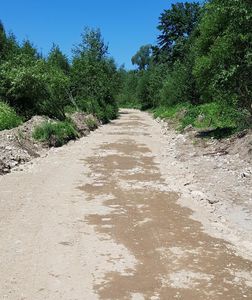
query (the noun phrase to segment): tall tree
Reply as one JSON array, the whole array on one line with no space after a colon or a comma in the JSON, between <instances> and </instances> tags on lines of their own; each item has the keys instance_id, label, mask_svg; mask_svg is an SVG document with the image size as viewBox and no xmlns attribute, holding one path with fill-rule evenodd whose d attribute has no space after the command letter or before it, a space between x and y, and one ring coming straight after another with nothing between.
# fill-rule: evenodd
<instances>
[{"instance_id":1,"label":"tall tree","mask_svg":"<svg viewBox=\"0 0 252 300\"><path fill-rule=\"evenodd\" d=\"M26 55L27 55L36 59L39 58L39 55L37 50L31 42L27 39L23 41L21 48L21 52Z\"/></svg>"},{"instance_id":2,"label":"tall tree","mask_svg":"<svg viewBox=\"0 0 252 300\"><path fill-rule=\"evenodd\" d=\"M191 3L186 2L184 3L178 3L172 5L171 9L164 11L161 15L159 19L159 24L158 29L162 32L158 37L158 48L153 49L157 60L157 56L160 56L161 60L165 60L173 64L177 59L183 59L185 55L186 51L185 50L186 42L192 33L198 23L201 11L201 7L199 3L195 2Z\"/></svg>"},{"instance_id":3,"label":"tall tree","mask_svg":"<svg viewBox=\"0 0 252 300\"><path fill-rule=\"evenodd\" d=\"M152 55L152 47L149 43L148 45L141 46L137 53L133 56L131 60L133 65L137 65L140 71L141 70L146 70L150 64Z\"/></svg>"},{"instance_id":4,"label":"tall tree","mask_svg":"<svg viewBox=\"0 0 252 300\"><path fill-rule=\"evenodd\" d=\"M6 41L7 39L3 23L0 20L0 61L2 56L3 56L5 47L6 45Z\"/></svg>"},{"instance_id":5,"label":"tall tree","mask_svg":"<svg viewBox=\"0 0 252 300\"><path fill-rule=\"evenodd\" d=\"M228 105L235 105L239 104L240 107L247 108L252 114L252 84L251 80L252 76L252 36L251 32L252 24L252 8L250 0L212 0L205 6L205 13L199 26L199 36L196 43L196 63L194 69L194 74L197 79L198 86L201 92L202 97L207 101L218 100L222 103L228 103Z\"/></svg>"},{"instance_id":6,"label":"tall tree","mask_svg":"<svg viewBox=\"0 0 252 300\"><path fill-rule=\"evenodd\" d=\"M108 46L104 41L103 37L102 37L100 29L95 29L86 27L81 35L81 43L74 48L73 51L75 57L85 56L89 56L94 60L101 60L107 56L108 52Z\"/></svg>"},{"instance_id":7,"label":"tall tree","mask_svg":"<svg viewBox=\"0 0 252 300\"><path fill-rule=\"evenodd\" d=\"M66 55L63 54L58 45L54 44L53 45L49 53L47 61L48 61L48 63L60 69L66 74L68 74L70 70L70 67L69 62L66 56Z\"/></svg>"}]
</instances>

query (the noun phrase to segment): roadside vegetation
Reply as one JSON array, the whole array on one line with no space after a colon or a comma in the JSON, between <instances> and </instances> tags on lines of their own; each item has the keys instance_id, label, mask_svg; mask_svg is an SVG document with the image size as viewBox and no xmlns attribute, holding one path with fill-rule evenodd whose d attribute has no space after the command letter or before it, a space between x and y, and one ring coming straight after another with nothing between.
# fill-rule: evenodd
<instances>
[{"instance_id":1,"label":"roadside vegetation","mask_svg":"<svg viewBox=\"0 0 252 300\"><path fill-rule=\"evenodd\" d=\"M0 25L0 130L13 128L36 115L44 115L56 121L44 125L34 131L34 137L42 141L54 138L57 145L61 145L70 139L76 138L77 133L73 125L68 122L67 117L69 113L82 112L93 115L104 123L108 122L112 119L117 117L118 109L116 98L122 83L120 72L113 59L108 54L108 46L104 41L99 29L86 28L81 35L80 43L73 47L71 59L64 55L58 46L53 44L50 52L47 57L43 56L29 40L19 43L13 34L7 34L2 23ZM93 128L94 124L90 122L89 126Z\"/></svg>"},{"instance_id":2,"label":"roadside vegetation","mask_svg":"<svg viewBox=\"0 0 252 300\"><path fill-rule=\"evenodd\" d=\"M44 123L40 126L36 127L33 133L33 138L41 142L45 142L49 143L49 146L59 147L71 140L75 139L79 137L79 135L74 125L69 121L57 121L53 122L46 122Z\"/></svg>"},{"instance_id":3,"label":"roadside vegetation","mask_svg":"<svg viewBox=\"0 0 252 300\"><path fill-rule=\"evenodd\" d=\"M223 136L251 126L252 102L252 36L251 32L252 24L252 8L250 0L210 0L203 5L196 2L192 3L181 3L173 4L170 9L163 11L160 16L158 27L160 33L157 39L157 44L142 46L132 58L132 63L138 66L136 70L124 72L123 77L123 88L119 97L120 107L134 107L153 111L156 117L177 120L178 128L182 129L189 125L210 131L217 130L217 137L223 137L219 132L223 132Z\"/></svg>"},{"instance_id":4,"label":"roadside vegetation","mask_svg":"<svg viewBox=\"0 0 252 300\"><path fill-rule=\"evenodd\" d=\"M11 129L11 128L16 127L22 123L22 119L16 114L15 110L5 103L0 101L0 130Z\"/></svg>"},{"instance_id":5,"label":"roadside vegetation","mask_svg":"<svg viewBox=\"0 0 252 300\"><path fill-rule=\"evenodd\" d=\"M252 8L250 0L210 0L202 4L195 2L176 3L161 13L158 26L159 33L156 46L149 44L141 46L139 50L131 59L137 69L128 71L122 67L118 68L113 58L108 55L108 46L104 41L99 29L86 28L81 35L79 44L73 47L71 59L64 55L58 46L53 44L50 53L44 57L28 39L19 43L13 34L8 34L0 21L0 130L13 128L36 115L47 116L68 129L67 115L78 112L90 113L104 124L118 116L118 106L152 111L155 116L176 121L179 130L191 125L202 130L227 129L223 131L231 133L251 126L252 104ZM47 132L52 125L44 128Z\"/></svg>"}]
</instances>

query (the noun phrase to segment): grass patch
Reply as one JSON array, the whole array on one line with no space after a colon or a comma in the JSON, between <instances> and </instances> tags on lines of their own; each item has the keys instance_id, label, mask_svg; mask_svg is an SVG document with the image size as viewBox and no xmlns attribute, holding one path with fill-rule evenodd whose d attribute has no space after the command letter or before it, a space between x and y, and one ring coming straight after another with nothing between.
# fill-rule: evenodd
<instances>
[{"instance_id":1,"label":"grass patch","mask_svg":"<svg viewBox=\"0 0 252 300\"><path fill-rule=\"evenodd\" d=\"M152 110L153 113L155 118L170 119L177 117L178 114L182 111L187 110L189 109L191 105L187 103L181 103L176 105L167 107L168 106L161 106L156 108Z\"/></svg>"},{"instance_id":2,"label":"grass patch","mask_svg":"<svg viewBox=\"0 0 252 300\"><path fill-rule=\"evenodd\" d=\"M92 131L98 128L97 120L93 119L95 118L89 117L85 119L85 123L91 131Z\"/></svg>"},{"instance_id":3,"label":"grass patch","mask_svg":"<svg viewBox=\"0 0 252 300\"><path fill-rule=\"evenodd\" d=\"M123 103L119 103L119 107L121 108L130 109L137 109L141 110L142 107L140 103L136 102L127 102Z\"/></svg>"},{"instance_id":4,"label":"grass patch","mask_svg":"<svg viewBox=\"0 0 252 300\"><path fill-rule=\"evenodd\" d=\"M186 103L183 103L168 107L159 107L153 110L154 117L158 117L166 119L175 119L178 123L178 130L182 130L191 124L195 129L196 128L201 130L198 136L203 137L211 137L219 139L230 136L234 133L244 129L248 127L248 113L243 111L239 111L233 107L221 106L219 103L214 102L198 105L194 105Z\"/></svg>"},{"instance_id":5,"label":"grass patch","mask_svg":"<svg viewBox=\"0 0 252 300\"><path fill-rule=\"evenodd\" d=\"M181 127L184 128L189 125L193 125L196 128L202 129L211 128L236 128L237 126L238 112L234 108L222 107L217 103L213 102L214 103L209 103L196 106L191 106L188 110L184 117L181 121Z\"/></svg>"},{"instance_id":6,"label":"grass patch","mask_svg":"<svg viewBox=\"0 0 252 300\"><path fill-rule=\"evenodd\" d=\"M39 126L34 129L33 136L34 139L43 142L48 142L49 146L59 147L65 144L69 141L75 139L79 137L79 135L77 131L72 123L68 121L60 122L62 121L59 121L55 122L46 122Z\"/></svg>"},{"instance_id":7,"label":"grass patch","mask_svg":"<svg viewBox=\"0 0 252 300\"><path fill-rule=\"evenodd\" d=\"M0 102L0 132L1 130L10 129L19 126L22 122L22 120L10 106L3 102Z\"/></svg>"}]
</instances>

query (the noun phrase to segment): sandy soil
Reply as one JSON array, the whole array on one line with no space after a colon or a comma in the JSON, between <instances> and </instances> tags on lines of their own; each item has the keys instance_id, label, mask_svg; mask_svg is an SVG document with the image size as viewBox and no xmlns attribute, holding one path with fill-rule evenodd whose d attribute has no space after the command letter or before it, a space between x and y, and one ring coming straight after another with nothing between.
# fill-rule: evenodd
<instances>
[{"instance_id":1,"label":"sandy soil","mask_svg":"<svg viewBox=\"0 0 252 300\"><path fill-rule=\"evenodd\" d=\"M51 300L114 299L205 299L252 299L251 226L251 192L248 188L250 177L245 176L246 180L239 179L231 164L232 157L203 156L187 139L153 120L148 114L131 110L124 110L120 119L100 128L89 136L58 149L51 149L46 158L38 158L25 166L23 172L14 172L0 178L0 299L22 300L47 299Z\"/></svg>"}]
</instances>

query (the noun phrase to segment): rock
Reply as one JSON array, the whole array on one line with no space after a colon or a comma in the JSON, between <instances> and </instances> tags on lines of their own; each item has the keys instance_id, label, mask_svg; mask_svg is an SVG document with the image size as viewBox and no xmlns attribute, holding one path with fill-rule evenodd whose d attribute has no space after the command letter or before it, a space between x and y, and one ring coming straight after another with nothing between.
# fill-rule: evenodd
<instances>
[{"instance_id":1,"label":"rock","mask_svg":"<svg viewBox=\"0 0 252 300\"><path fill-rule=\"evenodd\" d=\"M237 137L240 139L244 137L248 134L248 130L244 130L242 131L237 134Z\"/></svg>"},{"instance_id":2,"label":"rock","mask_svg":"<svg viewBox=\"0 0 252 300\"><path fill-rule=\"evenodd\" d=\"M207 199L208 203L211 204L215 204L219 202L219 200L217 199Z\"/></svg>"},{"instance_id":3,"label":"rock","mask_svg":"<svg viewBox=\"0 0 252 300\"><path fill-rule=\"evenodd\" d=\"M247 172L242 172L244 173L241 173L240 177L243 178L247 178L251 176L251 174Z\"/></svg>"},{"instance_id":4,"label":"rock","mask_svg":"<svg viewBox=\"0 0 252 300\"><path fill-rule=\"evenodd\" d=\"M205 119L205 115L204 114L200 114L197 118L198 123L199 122L203 122Z\"/></svg>"}]
</instances>

